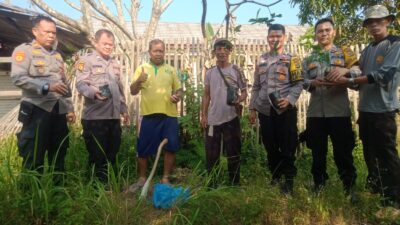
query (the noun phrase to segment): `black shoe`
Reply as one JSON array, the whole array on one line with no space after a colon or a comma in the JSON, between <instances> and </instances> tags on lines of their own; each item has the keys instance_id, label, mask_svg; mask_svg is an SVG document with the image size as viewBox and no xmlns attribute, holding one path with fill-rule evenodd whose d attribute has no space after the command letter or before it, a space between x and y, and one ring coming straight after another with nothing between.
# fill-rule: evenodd
<instances>
[{"instance_id":1,"label":"black shoe","mask_svg":"<svg viewBox=\"0 0 400 225\"><path fill-rule=\"evenodd\" d=\"M365 186L366 189L369 190L370 193L375 194L381 193L381 190L378 179L376 179L372 177L367 177L366 183Z\"/></svg>"},{"instance_id":2,"label":"black shoe","mask_svg":"<svg viewBox=\"0 0 400 225\"><path fill-rule=\"evenodd\" d=\"M274 178L270 181L270 185L273 186L279 185L280 181L280 179L278 178Z\"/></svg>"},{"instance_id":3,"label":"black shoe","mask_svg":"<svg viewBox=\"0 0 400 225\"><path fill-rule=\"evenodd\" d=\"M384 207L392 207L398 209L400 209L400 202L394 197L385 197L387 198L382 198L380 201L381 205Z\"/></svg>"},{"instance_id":4,"label":"black shoe","mask_svg":"<svg viewBox=\"0 0 400 225\"><path fill-rule=\"evenodd\" d=\"M345 195L346 196L350 196L354 193L354 189L353 185L348 185L344 184L343 187Z\"/></svg>"},{"instance_id":5,"label":"black shoe","mask_svg":"<svg viewBox=\"0 0 400 225\"><path fill-rule=\"evenodd\" d=\"M317 195L320 194L325 186L324 184L315 184L312 189L312 192Z\"/></svg>"},{"instance_id":6,"label":"black shoe","mask_svg":"<svg viewBox=\"0 0 400 225\"><path fill-rule=\"evenodd\" d=\"M293 179L286 179L282 186L281 187L281 192L286 195L292 195L293 193L294 186Z\"/></svg>"}]
</instances>

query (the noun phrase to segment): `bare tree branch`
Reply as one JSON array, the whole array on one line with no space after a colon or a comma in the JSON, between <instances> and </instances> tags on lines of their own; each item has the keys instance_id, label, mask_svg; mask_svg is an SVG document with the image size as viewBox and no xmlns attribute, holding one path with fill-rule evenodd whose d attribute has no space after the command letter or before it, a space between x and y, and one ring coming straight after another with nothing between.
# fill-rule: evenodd
<instances>
[{"instance_id":1,"label":"bare tree branch","mask_svg":"<svg viewBox=\"0 0 400 225\"><path fill-rule=\"evenodd\" d=\"M81 8L76 5L72 2L68 0L64 0L66 4L67 4L72 8L80 12L81 10Z\"/></svg>"},{"instance_id":2,"label":"bare tree branch","mask_svg":"<svg viewBox=\"0 0 400 225\"><path fill-rule=\"evenodd\" d=\"M116 7L117 13L117 17L119 20L119 24L125 25L124 15L122 6L121 1L122 0L113 0L114 3Z\"/></svg>"},{"instance_id":3,"label":"bare tree branch","mask_svg":"<svg viewBox=\"0 0 400 225\"><path fill-rule=\"evenodd\" d=\"M168 0L162 5L161 10L161 14L166 10L173 1L174 0Z\"/></svg>"},{"instance_id":4,"label":"bare tree branch","mask_svg":"<svg viewBox=\"0 0 400 225\"><path fill-rule=\"evenodd\" d=\"M230 6L239 6L245 3L251 3L265 7L270 7L282 1L283 0L278 0L272 3L268 4L261 3L253 0L242 0L241 2L235 3L229 3Z\"/></svg>"},{"instance_id":5,"label":"bare tree branch","mask_svg":"<svg viewBox=\"0 0 400 225\"><path fill-rule=\"evenodd\" d=\"M80 0L81 7L82 19L82 20L84 24L87 28L90 34L92 35L94 34L94 30L92 21L91 19L92 13L89 7L89 6L86 1L82 0Z\"/></svg>"},{"instance_id":6,"label":"bare tree branch","mask_svg":"<svg viewBox=\"0 0 400 225\"><path fill-rule=\"evenodd\" d=\"M145 37L146 43L150 36L154 36L152 35L153 31L155 34L155 29L154 27L154 32L152 27L155 26L156 26L158 19L159 21L160 13L160 1L162 0L153 0L152 13L152 15L147 28L145 32Z\"/></svg>"},{"instance_id":7,"label":"bare tree branch","mask_svg":"<svg viewBox=\"0 0 400 225\"><path fill-rule=\"evenodd\" d=\"M206 29L205 26L206 22L207 6L207 0L202 0L202 10L203 8L201 22L201 27L203 38L206 38L207 37L206 33Z\"/></svg>"},{"instance_id":8,"label":"bare tree branch","mask_svg":"<svg viewBox=\"0 0 400 225\"><path fill-rule=\"evenodd\" d=\"M131 20L132 32L134 36L134 38L137 38L136 31L137 21L138 11L140 7L140 1L136 0L131 0L131 8L130 12Z\"/></svg>"},{"instance_id":9,"label":"bare tree branch","mask_svg":"<svg viewBox=\"0 0 400 225\"><path fill-rule=\"evenodd\" d=\"M230 3L229 0L225 0L226 5L227 13L225 17L225 37L228 38L229 28L229 20L231 19L233 12L237 10L241 5L247 3L251 3L265 7L269 10L269 11L271 15L270 7L277 4L283 0L276 0L275 2L268 4L261 3L257 1L251 0L242 0L241 2L235 3ZM234 6L234 7L232 10L231 7Z\"/></svg>"},{"instance_id":10,"label":"bare tree branch","mask_svg":"<svg viewBox=\"0 0 400 225\"><path fill-rule=\"evenodd\" d=\"M154 36L157 26L158 23L161 15L172 2L172 0L167 0L162 6L161 4L161 0L153 0L152 15L147 30L146 28L145 36L146 42L150 37Z\"/></svg>"},{"instance_id":11,"label":"bare tree branch","mask_svg":"<svg viewBox=\"0 0 400 225\"><path fill-rule=\"evenodd\" d=\"M226 6L226 13L227 11L225 18L225 38L228 39L229 27L229 22L231 15L230 9L230 5L229 0L225 0Z\"/></svg>"},{"instance_id":12,"label":"bare tree branch","mask_svg":"<svg viewBox=\"0 0 400 225\"><path fill-rule=\"evenodd\" d=\"M80 25L77 21L73 20L61 13L51 8L45 3L41 0L32 0L33 3L42 10L51 16L56 18L62 22L75 29L86 34L89 34L88 29L87 31L86 27Z\"/></svg>"},{"instance_id":13,"label":"bare tree branch","mask_svg":"<svg viewBox=\"0 0 400 225\"><path fill-rule=\"evenodd\" d=\"M94 10L95 10L100 14L110 21L112 23L118 27L128 38L129 40L133 40L133 38L132 36L124 27L125 24L121 24L112 17L114 17L108 9L101 0L99 2L101 6L101 8L98 7L96 3L92 0L86 0L88 4L90 4Z\"/></svg>"}]
</instances>

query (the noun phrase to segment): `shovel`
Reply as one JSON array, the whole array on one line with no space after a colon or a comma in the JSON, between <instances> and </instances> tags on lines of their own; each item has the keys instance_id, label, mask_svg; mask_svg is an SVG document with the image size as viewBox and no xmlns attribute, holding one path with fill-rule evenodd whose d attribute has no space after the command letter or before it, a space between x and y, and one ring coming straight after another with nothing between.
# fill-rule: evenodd
<instances>
[{"instance_id":1,"label":"shovel","mask_svg":"<svg viewBox=\"0 0 400 225\"><path fill-rule=\"evenodd\" d=\"M142 199L146 197L150 186L151 181L153 177L159 160L161 154L162 148L163 150L164 145L168 143L168 139L166 138L164 138L160 144L158 148L154 164L149 176L146 181L143 187L141 192L139 200L140 199Z\"/></svg>"}]
</instances>

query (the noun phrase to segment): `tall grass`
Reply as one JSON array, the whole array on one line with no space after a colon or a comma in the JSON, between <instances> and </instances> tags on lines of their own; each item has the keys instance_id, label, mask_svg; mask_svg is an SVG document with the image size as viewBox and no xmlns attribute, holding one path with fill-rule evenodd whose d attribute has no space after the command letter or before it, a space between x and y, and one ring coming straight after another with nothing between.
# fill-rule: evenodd
<instances>
[{"instance_id":1,"label":"tall grass","mask_svg":"<svg viewBox=\"0 0 400 225\"><path fill-rule=\"evenodd\" d=\"M109 166L110 181L106 186L93 179L92 170L87 165L87 154L83 140L80 134L80 128L73 127L70 136L70 147L67 154L65 179L62 185L55 185L53 181L54 171L46 163L43 175L21 170L22 159L18 156L15 137L10 137L0 143L0 224L86 224L205 224L210 225L228 224L358 224L400 224L399 217L388 214L379 214L379 196L369 194L364 190L366 171L360 146L358 145L354 153L358 176L356 188L359 195L358 201L352 203L344 194L331 154L328 158L328 171L330 178L325 188L318 195L311 192L312 180L310 172L311 162L311 152L306 149L302 151L297 160L298 174L295 181L295 190L293 196L283 195L278 188L269 184L270 175L265 169L265 149L254 140L254 134L251 128L244 128L245 139L242 151L242 185L238 187L229 186L226 161L224 158L213 175L218 177L220 184L216 189L207 188L211 177L205 172L203 139L191 140L189 144L183 146L177 157L177 168L172 178L175 183L191 189L191 195L187 202L168 210L161 210L153 208L149 200L139 201L138 194L126 194L122 191L137 178L136 167L135 131L127 126L123 130L123 140L115 167ZM161 175L162 165L157 173Z\"/></svg>"}]
</instances>

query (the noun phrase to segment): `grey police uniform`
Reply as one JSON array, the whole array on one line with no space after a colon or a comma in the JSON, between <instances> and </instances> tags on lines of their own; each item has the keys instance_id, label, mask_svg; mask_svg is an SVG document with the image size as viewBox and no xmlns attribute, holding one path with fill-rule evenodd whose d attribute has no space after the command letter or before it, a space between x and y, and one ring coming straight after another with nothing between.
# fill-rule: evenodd
<instances>
[{"instance_id":1,"label":"grey police uniform","mask_svg":"<svg viewBox=\"0 0 400 225\"><path fill-rule=\"evenodd\" d=\"M70 96L64 96L55 92L48 92L49 84L53 84L62 82L68 85L66 81L63 58L56 50L48 51L35 41L20 45L14 51L12 57L12 62L11 79L16 86L22 89L22 96L19 115L19 121L23 123L22 131L17 134L19 151L24 160L24 168L41 169L46 151L47 149L49 159L55 160L55 170L64 170L64 159L68 146L68 129L66 121L66 113L74 111ZM34 150L36 148L36 159L34 162Z\"/></svg>"},{"instance_id":2,"label":"grey police uniform","mask_svg":"<svg viewBox=\"0 0 400 225\"><path fill-rule=\"evenodd\" d=\"M307 113L307 120L306 139L307 145L312 151L313 160L311 172L313 175L315 187L319 189L329 177L326 171L326 159L328 148L328 136L330 136L333 144L333 152L340 177L346 190L349 191L354 184L356 177L356 170L353 164L353 157L352 152L355 145L355 140L354 133L352 129L350 105L347 88L343 86L325 86L317 87L311 86L311 82L315 79L324 79L326 74L333 67L343 67L350 68L358 61L355 53L345 46L341 48L334 46L324 54L313 52L303 61L304 75L305 80L304 85L304 89L310 92L311 96ZM359 73L356 67L352 67L352 73Z\"/></svg>"},{"instance_id":3,"label":"grey police uniform","mask_svg":"<svg viewBox=\"0 0 400 225\"><path fill-rule=\"evenodd\" d=\"M117 153L119 149L121 141L121 130L120 119L122 113L127 113L127 108L123 86L121 82L120 64L114 59L104 59L96 50L81 58L77 64L77 70L76 74L77 80L76 86L79 93L84 96L85 101L82 116L83 135L89 155L89 164L95 167L96 176L102 181L106 181L107 177L107 162L115 163ZM95 98L96 92L100 92L104 96L108 98L103 101Z\"/></svg>"},{"instance_id":4,"label":"grey police uniform","mask_svg":"<svg viewBox=\"0 0 400 225\"><path fill-rule=\"evenodd\" d=\"M363 148L365 159L368 169L368 175L367 184L373 191L381 193L390 200L400 204L400 161L397 150L396 133L397 133L396 114L399 108L398 89L400 78L400 37L390 35L381 41L372 43L362 51L359 61L363 76L367 76L369 83L360 85L359 90L360 94L359 107L359 130L360 138L363 143Z\"/></svg>"},{"instance_id":5,"label":"grey police uniform","mask_svg":"<svg viewBox=\"0 0 400 225\"><path fill-rule=\"evenodd\" d=\"M298 57L294 57L288 54L282 54L278 55L267 53L260 57L254 76L254 81L249 109L257 111L260 123L263 143L267 151L268 165L274 180L279 180L284 174L289 187L287 188L292 189L293 183L293 179L296 174L296 169L294 163L297 144L297 113L295 104L301 94L303 82L301 67L301 63ZM290 106L284 111L272 106L274 100L270 98L271 94L277 97L285 98L290 102Z\"/></svg>"}]
</instances>

